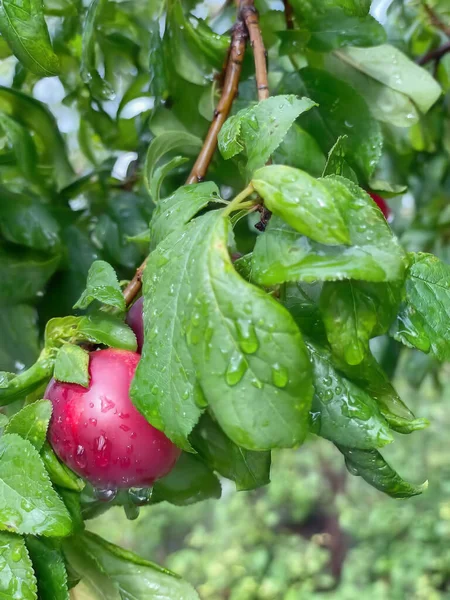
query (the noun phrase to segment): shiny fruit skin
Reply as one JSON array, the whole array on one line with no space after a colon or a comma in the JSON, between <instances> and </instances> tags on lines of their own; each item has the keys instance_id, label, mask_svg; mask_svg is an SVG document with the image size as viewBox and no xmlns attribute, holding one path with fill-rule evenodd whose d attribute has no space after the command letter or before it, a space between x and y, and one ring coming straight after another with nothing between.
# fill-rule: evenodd
<instances>
[{"instance_id":1,"label":"shiny fruit skin","mask_svg":"<svg viewBox=\"0 0 450 600\"><path fill-rule=\"evenodd\" d=\"M128 312L126 318L126 322L135 334L137 341L138 346L137 351L140 353L142 350L144 336L143 313L143 297L141 296L133 305Z\"/></svg>"},{"instance_id":2,"label":"shiny fruit skin","mask_svg":"<svg viewBox=\"0 0 450 600\"><path fill-rule=\"evenodd\" d=\"M49 440L58 457L74 471L99 490L135 487L149 487L157 479L164 476L173 468L181 451L161 432L150 425L134 406L129 397L129 388L140 358L139 354L125 350L107 349L90 353L90 383L88 389L76 384L64 383L51 379L44 397L52 402L53 411L48 434Z\"/></svg>"},{"instance_id":3,"label":"shiny fruit skin","mask_svg":"<svg viewBox=\"0 0 450 600\"><path fill-rule=\"evenodd\" d=\"M390 217L391 213L391 211L385 200L381 197L375 193L369 192L369 194L374 201L378 206L382 212L386 220Z\"/></svg>"}]
</instances>

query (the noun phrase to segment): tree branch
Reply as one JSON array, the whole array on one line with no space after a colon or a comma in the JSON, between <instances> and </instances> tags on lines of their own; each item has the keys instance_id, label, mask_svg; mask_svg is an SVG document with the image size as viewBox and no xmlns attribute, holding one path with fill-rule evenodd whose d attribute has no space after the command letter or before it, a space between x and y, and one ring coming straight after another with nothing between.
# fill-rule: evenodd
<instances>
[{"instance_id":1,"label":"tree branch","mask_svg":"<svg viewBox=\"0 0 450 600\"><path fill-rule=\"evenodd\" d=\"M203 144L202 148L186 182L190 184L203 181L216 148L218 135L222 126L229 114L234 99L237 93L241 73L247 38L247 31L240 12L236 23L233 27L229 51L227 55L224 80L221 97L214 113L214 117ZM136 272L132 279L125 288L123 293L127 306L131 303L140 291L142 284L142 277L146 264L147 258Z\"/></svg>"},{"instance_id":2,"label":"tree branch","mask_svg":"<svg viewBox=\"0 0 450 600\"><path fill-rule=\"evenodd\" d=\"M247 33L242 21L239 17L232 31L232 37L225 71L225 75L221 98L214 113L214 117L207 134L202 148L188 178L186 183L190 184L203 181L217 145L217 140L220 130L228 116L234 99L237 93L247 38Z\"/></svg>"},{"instance_id":3,"label":"tree branch","mask_svg":"<svg viewBox=\"0 0 450 600\"><path fill-rule=\"evenodd\" d=\"M450 42L447 43L427 53L421 57L416 60L417 64L423 66L429 62L434 61L439 62L446 53L450 52Z\"/></svg>"},{"instance_id":4,"label":"tree branch","mask_svg":"<svg viewBox=\"0 0 450 600\"><path fill-rule=\"evenodd\" d=\"M289 1L290 0L283 0L285 11L285 16L286 26L287 30L293 30L294 28L294 15L292 7Z\"/></svg>"},{"instance_id":5,"label":"tree branch","mask_svg":"<svg viewBox=\"0 0 450 600\"><path fill-rule=\"evenodd\" d=\"M431 24L442 31L447 37L450 37L450 28L432 8L431 8L425 1L423 5L427 14L430 19Z\"/></svg>"},{"instance_id":6,"label":"tree branch","mask_svg":"<svg viewBox=\"0 0 450 600\"><path fill-rule=\"evenodd\" d=\"M241 0L240 7L240 14L246 25L254 55L256 81L258 96L258 100L266 100L269 96L269 92L267 68L267 56L259 25L259 20L257 11L254 5L254 0Z\"/></svg>"}]
</instances>

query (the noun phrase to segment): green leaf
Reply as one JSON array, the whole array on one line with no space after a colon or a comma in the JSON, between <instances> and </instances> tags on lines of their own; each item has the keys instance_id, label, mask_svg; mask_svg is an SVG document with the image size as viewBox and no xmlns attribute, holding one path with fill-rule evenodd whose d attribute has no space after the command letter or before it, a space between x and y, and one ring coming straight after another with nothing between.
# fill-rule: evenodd
<instances>
[{"instance_id":1,"label":"green leaf","mask_svg":"<svg viewBox=\"0 0 450 600\"><path fill-rule=\"evenodd\" d=\"M97 260L90 266L85 290L74 306L74 308L86 309L92 301L97 300L102 303L116 308L121 311L125 311L125 301L115 272L112 266L106 262L101 260Z\"/></svg>"},{"instance_id":2,"label":"green leaf","mask_svg":"<svg viewBox=\"0 0 450 600\"><path fill-rule=\"evenodd\" d=\"M183 186L177 189L173 194L166 198L160 200L152 214L152 219L150 223L150 237L151 249L154 249L162 240L173 232L182 230L185 225L202 209L206 207L210 202L221 202L219 190L217 186L212 182L203 182L195 184Z\"/></svg>"},{"instance_id":3,"label":"green leaf","mask_svg":"<svg viewBox=\"0 0 450 600\"><path fill-rule=\"evenodd\" d=\"M328 177L321 180L327 187L338 205L346 223L350 234L351 245L330 247L312 241L302 236L277 217L271 219L265 233L258 237L253 254L253 277L259 284L269 286L288 281L302 281L306 282L348 279L353 279L377 282L397 280L403 277L406 259L404 252L379 209L366 192L342 177Z\"/></svg>"},{"instance_id":4,"label":"green leaf","mask_svg":"<svg viewBox=\"0 0 450 600\"><path fill-rule=\"evenodd\" d=\"M144 169L144 182L150 195L156 204L160 198L153 195L157 192L159 185L159 175L156 184L153 183L156 168L161 158L166 154L172 152L177 149L181 149L184 153L193 156L201 149L203 143L201 139L185 131L173 130L162 133L154 138L149 146L147 151Z\"/></svg>"},{"instance_id":5,"label":"green leaf","mask_svg":"<svg viewBox=\"0 0 450 600\"><path fill-rule=\"evenodd\" d=\"M132 330L122 321L112 316L104 314L98 313L93 315L89 315L80 319L77 329L77 341L88 341L94 343L104 344L110 347L133 351L136 351L137 347L136 337Z\"/></svg>"},{"instance_id":6,"label":"green leaf","mask_svg":"<svg viewBox=\"0 0 450 600\"><path fill-rule=\"evenodd\" d=\"M202 459L208 466L224 477L235 481L237 490L252 490L268 484L270 480L270 471L271 457L269 452L253 452L240 447L232 442L224 433L218 425L209 415L205 413L191 435L191 443Z\"/></svg>"},{"instance_id":7,"label":"green leaf","mask_svg":"<svg viewBox=\"0 0 450 600\"><path fill-rule=\"evenodd\" d=\"M255 105L240 111L226 121L220 132L218 141L221 154L226 160L243 153L246 158L245 172L249 178L256 169L263 166L282 141L287 132L299 115L315 106L315 102L306 97L298 98L292 94L282 96L274 96Z\"/></svg>"},{"instance_id":8,"label":"green leaf","mask_svg":"<svg viewBox=\"0 0 450 600\"><path fill-rule=\"evenodd\" d=\"M4 433L11 434L16 434L27 440L39 451L43 446L46 439L47 430L52 412L52 406L50 401L46 400L39 400L31 404L25 406L12 417L5 428Z\"/></svg>"},{"instance_id":9,"label":"green leaf","mask_svg":"<svg viewBox=\"0 0 450 600\"><path fill-rule=\"evenodd\" d=\"M152 504L165 501L178 506L185 506L211 498L220 498L221 494L221 486L218 479L209 466L190 453L183 452L181 455L174 468L169 474L155 482L151 500Z\"/></svg>"},{"instance_id":10,"label":"green leaf","mask_svg":"<svg viewBox=\"0 0 450 600\"><path fill-rule=\"evenodd\" d=\"M273 159L276 164L288 165L308 172L310 175L318 177L322 174L325 164L325 157L316 140L308 133L294 123L290 128L279 146L273 153Z\"/></svg>"},{"instance_id":11,"label":"green leaf","mask_svg":"<svg viewBox=\"0 0 450 600\"><path fill-rule=\"evenodd\" d=\"M394 286L390 284L374 284L366 282L347 281L345 282L328 282L324 284L320 299L320 305L329 343L333 347L333 352L351 365L358 365L369 352L369 341L372 337L386 333L395 317L400 301L399 286Z\"/></svg>"},{"instance_id":12,"label":"green leaf","mask_svg":"<svg viewBox=\"0 0 450 600\"><path fill-rule=\"evenodd\" d=\"M279 48L279 55L282 56L291 55L303 51L311 36L308 31L296 29L280 31L275 32L281 42Z\"/></svg>"},{"instance_id":13,"label":"green leaf","mask_svg":"<svg viewBox=\"0 0 450 600\"><path fill-rule=\"evenodd\" d=\"M6 247L0 248L0 280L2 284L0 288L0 302L6 302L10 305L25 302L29 300L35 300L38 293L42 292L46 284L57 268L60 261L60 255L53 256L39 252L18 248Z\"/></svg>"},{"instance_id":14,"label":"green leaf","mask_svg":"<svg viewBox=\"0 0 450 600\"><path fill-rule=\"evenodd\" d=\"M360 364L356 365L351 365L340 359L335 354L333 357L333 362L336 368L342 372L377 402L381 413L389 424L390 428L399 433L407 434L419 430L426 428L430 423L425 418L416 418L409 408L405 405L394 388L385 372L375 359L372 354L368 354Z\"/></svg>"},{"instance_id":15,"label":"green leaf","mask_svg":"<svg viewBox=\"0 0 450 600\"><path fill-rule=\"evenodd\" d=\"M57 458L48 442L45 442L41 450L40 455L49 476L53 484L69 490L73 490L77 492L81 491L85 486L84 482L63 463Z\"/></svg>"},{"instance_id":16,"label":"green leaf","mask_svg":"<svg viewBox=\"0 0 450 600\"><path fill-rule=\"evenodd\" d=\"M316 102L318 106L302 117L302 126L317 140L326 154L331 149L339 136L347 135L348 160L351 167L367 179L372 175L381 156L382 146L382 136L379 123L372 117L365 101L352 87L322 70L306 67L297 73L286 76L280 84L279 91L293 93L300 95L306 95Z\"/></svg>"},{"instance_id":17,"label":"green leaf","mask_svg":"<svg viewBox=\"0 0 450 600\"><path fill-rule=\"evenodd\" d=\"M81 64L81 75L82 79L88 86L93 97L99 101L113 99L115 95L114 91L109 83L102 77L97 69L96 60L96 45L98 22L105 4L105 0L93 0L88 9L83 29Z\"/></svg>"},{"instance_id":18,"label":"green leaf","mask_svg":"<svg viewBox=\"0 0 450 600\"><path fill-rule=\"evenodd\" d=\"M197 593L188 583L179 578L170 571L142 558L131 552L109 543L92 533L86 532L65 544L65 552L70 548L69 558L70 562L73 555L72 548L83 560L83 565L91 564L96 565L114 586L118 593L117 598L137 600L185 600L199 600ZM110 600L116 599L116 595L108 596L101 595L98 597Z\"/></svg>"},{"instance_id":19,"label":"green leaf","mask_svg":"<svg viewBox=\"0 0 450 600\"><path fill-rule=\"evenodd\" d=\"M88 388L89 384L89 353L79 346L67 343L60 348L56 357L54 371L54 378L59 381L78 384Z\"/></svg>"},{"instance_id":20,"label":"green leaf","mask_svg":"<svg viewBox=\"0 0 450 600\"><path fill-rule=\"evenodd\" d=\"M343 136L339 136L335 143L329 151L326 163L322 175L323 177L331 175L338 175L344 177L357 184L358 184L358 179L352 168L350 167L345 159L347 152L347 142L348 136L344 134Z\"/></svg>"},{"instance_id":21,"label":"green leaf","mask_svg":"<svg viewBox=\"0 0 450 600\"><path fill-rule=\"evenodd\" d=\"M419 115L415 106L411 99L404 93L393 89L349 65L348 63L341 60L341 57L331 54L326 57L325 64L328 70L335 76L343 80L354 88L365 100L374 118L380 121L386 122L398 127L409 127L419 121Z\"/></svg>"},{"instance_id":22,"label":"green leaf","mask_svg":"<svg viewBox=\"0 0 450 600\"><path fill-rule=\"evenodd\" d=\"M290 312L302 332L312 338L322 343L326 343L327 338L318 303L322 284L286 283L284 289L284 297L282 297L282 302Z\"/></svg>"},{"instance_id":23,"label":"green leaf","mask_svg":"<svg viewBox=\"0 0 450 600\"><path fill-rule=\"evenodd\" d=\"M67 583L67 574L64 559L62 552L56 544L51 540L42 539L33 537L27 537L26 544L32 560L37 579L37 585L40 600L69 600L69 593Z\"/></svg>"},{"instance_id":24,"label":"green leaf","mask_svg":"<svg viewBox=\"0 0 450 600\"><path fill-rule=\"evenodd\" d=\"M152 179L150 182L150 188L149 190L151 198L154 199L154 203L159 203L161 187L164 180L169 174L173 170L189 161L188 157L179 156L175 156L175 157L155 169L153 175Z\"/></svg>"},{"instance_id":25,"label":"green leaf","mask_svg":"<svg viewBox=\"0 0 450 600\"><path fill-rule=\"evenodd\" d=\"M331 245L348 244L350 240L347 226L336 202L328 189L327 182L323 183L300 170L285 166L271 165L260 169L255 172L251 182L254 188L263 199L266 207L298 231L318 242Z\"/></svg>"},{"instance_id":26,"label":"green leaf","mask_svg":"<svg viewBox=\"0 0 450 600\"><path fill-rule=\"evenodd\" d=\"M72 167L68 159L65 143L56 123L56 119L45 105L31 97L14 89L0 86L0 111L6 114L39 136L44 156L52 166L55 181L60 189L69 183L74 174Z\"/></svg>"},{"instance_id":27,"label":"green leaf","mask_svg":"<svg viewBox=\"0 0 450 600\"><path fill-rule=\"evenodd\" d=\"M335 53L342 60L392 89L407 95L423 113L427 112L440 96L442 92L441 88L432 75L409 59L405 54L393 46L386 44L370 48L343 48Z\"/></svg>"},{"instance_id":28,"label":"green leaf","mask_svg":"<svg viewBox=\"0 0 450 600\"><path fill-rule=\"evenodd\" d=\"M296 445L304 439L311 392L309 363L300 333L288 312L266 293L244 281L234 270L227 249L229 224L222 211L212 211L190 223L181 235L178 231L166 238L150 256L144 275L144 348L131 391L134 403L153 425L161 429L177 444L187 449L186 439L201 414L201 407L207 402L224 432L236 443L248 449L259 450ZM204 397L197 386L197 377Z\"/></svg>"},{"instance_id":29,"label":"green leaf","mask_svg":"<svg viewBox=\"0 0 450 600\"><path fill-rule=\"evenodd\" d=\"M38 388L52 377L54 358L54 352L44 350L37 362L33 364L30 368L17 375L12 373L0 372L0 406L6 405L19 399L23 398Z\"/></svg>"},{"instance_id":30,"label":"green leaf","mask_svg":"<svg viewBox=\"0 0 450 600\"><path fill-rule=\"evenodd\" d=\"M380 448L393 441L388 424L381 414L377 404L370 396L352 382L341 375L334 369L330 353L324 348L308 343L308 348L313 366L313 379L315 391L311 411L313 424L311 429L319 435L336 443L354 448L367 449Z\"/></svg>"},{"instance_id":31,"label":"green leaf","mask_svg":"<svg viewBox=\"0 0 450 600\"><path fill-rule=\"evenodd\" d=\"M15 434L5 434L0 439L0 529L7 529L16 533L61 537L70 534L72 527L70 517L62 502L51 486L47 473L37 451L31 443Z\"/></svg>"},{"instance_id":32,"label":"green leaf","mask_svg":"<svg viewBox=\"0 0 450 600\"><path fill-rule=\"evenodd\" d=\"M48 31L44 16L43 4L41 0L30 0L26 3L15 0L7 0L0 4L0 33L7 41L16 56L23 64L27 68L37 75L47 77L58 74L59 69L59 61L52 48Z\"/></svg>"},{"instance_id":33,"label":"green leaf","mask_svg":"<svg viewBox=\"0 0 450 600\"><path fill-rule=\"evenodd\" d=\"M10 242L38 250L56 252L60 245L59 226L47 207L40 202L37 198L11 192L5 188L0 186L0 230L4 238Z\"/></svg>"},{"instance_id":34,"label":"green leaf","mask_svg":"<svg viewBox=\"0 0 450 600\"><path fill-rule=\"evenodd\" d=\"M428 481L421 485L413 485L408 483L401 478L383 458L381 454L375 450L359 450L337 446L345 457L346 465L350 472L354 475L360 476L368 483L377 489L394 498L406 498L418 495L425 491L428 486Z\"/></svg>"},{"instance_id":35,"label":"green leaf","mask_svg":"<svg viewBox=\"0 0 450 600\"><path fill-rule=\"evenodd\" d=\"M0 331L2 332L0 342L0 368L9 371L13 371L24 366L30 366L36 359L39 353L37 318L37 312L33 307L23 304L19 304L12 306L2 306L0 313Z\"/></svg>"},{"instance_id":36,"label":"green leaf","mask_svg":"<svg viewBox=\"0 0 450 600\"><path fill-rule=\"evenodd\" d=\"M20 598L20 600L37 600L37 586L32 564L27 551L23 538L8 532L0 532L0 597L6 600L14 598Z\"/></svg>"},{"instance_id":37,"label":"green leaf","mask_svg":"<svg viewBox=\"0 0 450 600\"><path fill-rule=\"evenodd\" d=\"M0 126L4 131L14 152L18 166L28 181L40 185L39 175L37 171L37 163L38 159L35 145L32 137L29 131L17 121L3 113L0 113Z\"/></svg>"},{"instance_id":38,"label":"green leaf","mask_svg":"<svg viewBox=\"0 0 450 600\"><path fill-rule=\"evenodd\" d=\"M450 267L431 254L419 253L409 255L410 263L407 273L405 287L405 299L401 307L391 333L399 341L407 345L432 354L441 361L450 360Z\"/></svg>"},{"instance_id":39,"label":"green leaf","mask_svg":"<svg viewBox=\"0 0 450 600\"><path fill-rule=\"evenodd\" d=\"M382 25L370 15L358 16L348 14L340 8L331 7L325 11L311 16L306 23L306 31L310 33L310 38L308 42L308 47L317 52L326 52L346 46L375 46L386 41L386 34Z\"/></svg>"},{"instance_id":40,"label":"green leaf","mask_svg":"<svg viewBox=\"0 0 450 600\"><path fill-rule=\"evenodd\" d=\"M168 85L166 68L163 45L160 35L160 26L159 19L154 19L150 25L148 33L149 39L149 92L155 99L155 104L157 105L166 98Z\"/></svg>"}]
</instances>

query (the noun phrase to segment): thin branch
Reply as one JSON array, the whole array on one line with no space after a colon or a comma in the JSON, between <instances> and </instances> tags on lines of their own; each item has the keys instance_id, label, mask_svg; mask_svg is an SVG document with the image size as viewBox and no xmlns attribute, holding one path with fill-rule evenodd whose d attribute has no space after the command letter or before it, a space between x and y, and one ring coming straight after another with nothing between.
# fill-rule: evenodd
<instances>
[{"instance_id":1,"label":"thin branch","mask_svg":"<svg viewBox=\"0 0 450 600\"><path fill-rule=\"evenodd\" d=\"M217 145L217 140L220 130L228 116L234 99L237 93L247 38L247 35L243 21L239 17L233 29L230 48L221 97L214 113L214 117L201 150L188 178L186 183L190 184L203 181Z\"/></svg>"},{"instance_id":2,"label":"thin branch","mask_svg":"<svg viewBox=\"0 0 450 600\"><path fill-rule=\"evenodd\" d=\"M285 16L286 26L287 30L293 30L294 28L294 15L292 7L289 1L290 0L283 0L285 12Z\"/></svg>"},{"instance_id":3,"label":"thin branch","mask_svg":"<svg viewBox=\"0 0 450 600\"><path fill-rule=\"evenodd\" d=\"M434 10L434 9L429 6L425 1L423 5L432 25L439 29L448 37L450 37L450 26L448 26Z\"/></svg>"},{"instance_id":4,"label":"thin branch","mask_svg":"<svg viewBox=\"0 0 450 600\"><path fill-rule=\"evenodd\" d=\"M257 11L254 5L254 0L241 0L240 9L240 14L246 25L254 55L255 69L258 97L260 101L269 98L269 92L267 66L267 56L259 25L259 20Z\"/></svg>"},{"instance_id":5,"label":"thin branch","mask_svg":"<svg viewBox=\"0 0 450 600\"><path fill-rule=\"evenodd\" d=\"M186 182L188 184L199 182L203 181L216 148L218 135L222 126L229 114L234 99L237 93L241 73L247 38L247 31L240 14L233 28L229 51L227 55L224 79L221 97L214 113L214 117L198 157ZM124 290L123 294L127 305L131 303L140 291L142 284L142 277L146 264L147 258L136 272L134 276Z\"/></svg>"},{"instance_id":6,"label":"thin branch","mask_svg":"<svg viewBox=\"0 0 450 600\"><path fill-rule=\"evenodd\" d=\"M449 42L427 53L421 57L416 60L417 64L422 66L432 61L439 62L446 53L450 52L450 42Z\"/></svg>"}]
</instances>

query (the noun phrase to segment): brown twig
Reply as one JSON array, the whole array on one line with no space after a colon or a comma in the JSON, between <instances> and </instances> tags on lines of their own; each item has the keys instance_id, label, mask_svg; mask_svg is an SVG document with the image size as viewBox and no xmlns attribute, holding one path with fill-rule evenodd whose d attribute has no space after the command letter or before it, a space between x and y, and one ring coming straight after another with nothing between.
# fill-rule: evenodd
<instances>
[{"instance_id":1,"label":"brown twig","mask_svg":"<svg viewBox=\"0 0 450 600\"><path fill-rule=\"evenodd\" d=\"M422 66L432 61L439 62L446 53L450 52L450 42L449 42L427 53L421 57L416 60L417 64Z\"/></svg>"},{"instance_id":2,"label":"brown twig","mask_svg":"<svg viewBox=\"0 0 450 600\"><path fill-rule=\"evenodd\" d=\"M234 99L237 93L245 50L247 38L247 31L240 13L233 28L229 51L226 60L226 66L224 70L224 79L221 97L214 113L214 117L203 144L202 148L186 182L188 184L199 182L203 181L216 148L218 135L222 126L229 114ZM123 294L127 305L131 303L140 291L142 284L142 277L146 264L147 258L138 269L133 277L124 290Z\"/></svg>"},{"instance_id":3,"label":"brown twig","mask_svg":"<svg viewBox=\"0 0 450 600\"><path fill-rule=\"evenodd\" d=\"M432 8L424 1L423 5L432 25L439 29L448 37L450 37L450 28Z\"/></svg>"},{"instance_id":4,"label":"brown twig","mask_svg":"<svg viewBox=\"0 0 450 600\"><path fill-rule=\"evenodd\" d=\"M239 17L233 29L229 55L226 68L222 94L214 113L214 117L204 141L203 146L193 167L186 183L190 184L203 181L216 148L218 135L222 126L229 114L234 99L237 93L244 55L247 36L244 24Z\"/></svg>"},{"instance_id":5,"label":"brown twig","mask_svg":"<svg viewBox=\"0 0 450 600\"><path fill-rule=\"evenodd\" d=\"M267 66L267 56L259 25L259 20L257 11L254 5L254 0L241 0L240 10L240 14L246 25L250 40L253 49L258 97L260 101L269 98L269 93Z\"/></svg>"},{"instance_id":6,"label":"brown twig","mask_svg":"<svg viewBox=\"0 0 450 600\"><path fill-rule=\"evenodd\" d=\"M294 28L294 15L292 7L289 1L290 0L283 0L284 6L285 18L286 26L287 30L293 30Z\"/></svg>"}]
</instances>

